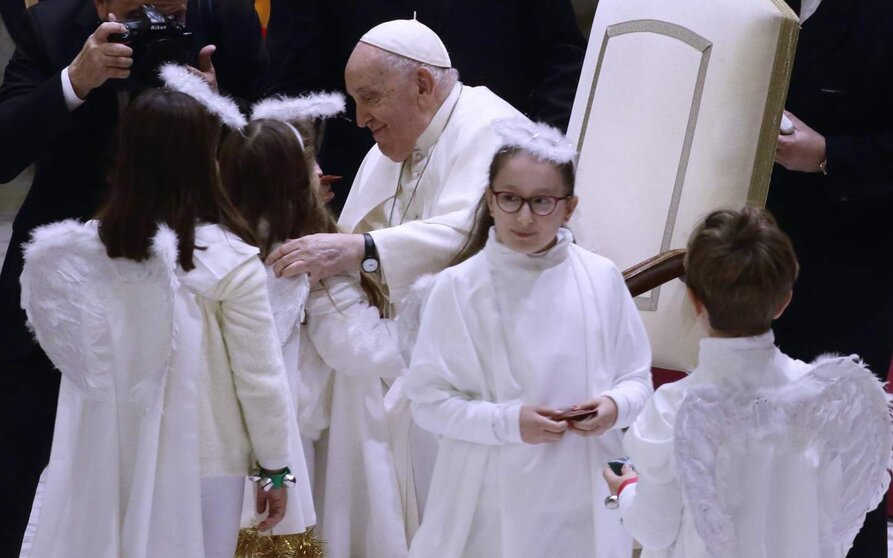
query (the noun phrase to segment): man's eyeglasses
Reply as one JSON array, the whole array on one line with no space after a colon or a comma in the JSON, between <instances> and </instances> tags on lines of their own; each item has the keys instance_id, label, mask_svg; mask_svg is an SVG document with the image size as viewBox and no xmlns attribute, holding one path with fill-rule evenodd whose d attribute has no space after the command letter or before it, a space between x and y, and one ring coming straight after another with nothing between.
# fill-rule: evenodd
<instances>
[{"instance_id":1,"label":"man's eyeglasses","mask_svg":"<svg viewBox=\"0 0 893 558\"><path fill-rule=\"evenodd\" d=\"M513 214L519 212L526 202L531 212L535 215L544 217L552 214L560 201L569 199L573 195L569 195L561 197L548 195L539 195L528 198L525 198L513 192L507 191L492 191L496 204L500 210L506 213Z\"/></svg>"}]
</instances>

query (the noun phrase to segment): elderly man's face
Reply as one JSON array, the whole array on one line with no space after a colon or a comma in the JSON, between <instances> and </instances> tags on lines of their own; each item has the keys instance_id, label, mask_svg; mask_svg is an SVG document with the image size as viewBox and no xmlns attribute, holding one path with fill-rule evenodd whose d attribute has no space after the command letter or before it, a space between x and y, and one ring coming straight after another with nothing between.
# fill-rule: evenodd
<instances>
[{"instance_id":1,"label":"elderly man's face","mask_svg":"<svg viewBox=\"0 0 893 558\"><path fill-rule=\"evenodd\" d=\"M181 23L185 23L187 4L187 0L93 0L101 20L109 20L109 14L113 14L119 21L132 18L136 16L141 5L152 5L165 15L174 15Z\"/></svg>"},{"instance_id":2,"label":"elderly man's face","mask_svg":"<svg viewBox=\"0 0 893 558\"><path fill-rule=\"evenodd\" d=\"M356 102L356 119L358 127L368 127L382 153L392 161L401 162L411 154L417 140L427 126L432 116L425 111L429 102L424 99L415 75L392 69L382 60L381 50L361 42L355 49L348 62L345 72L346 89Z\"/></svg>"}]
</instances>

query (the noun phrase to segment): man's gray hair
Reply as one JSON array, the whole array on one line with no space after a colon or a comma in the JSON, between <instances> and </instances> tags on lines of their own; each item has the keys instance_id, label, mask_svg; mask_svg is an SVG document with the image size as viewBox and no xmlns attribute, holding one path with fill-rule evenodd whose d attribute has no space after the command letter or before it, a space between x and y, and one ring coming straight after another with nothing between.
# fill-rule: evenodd
<instances>
[{"instance_id":1,"label":"man's gray hair","mask_svg":"<svg viewBox=\"0 0 893 558\"><path fill-rule=\"evenodd\" d=\"M452 89L459 79L459 73L457 69L453 68L446 68L438 67L414 60L401 55L381 50L382 60L388 68L407 75L420 68L424 68L429 71L434 79L437 89L441 91Z\"/></svg>"}]
</instances>

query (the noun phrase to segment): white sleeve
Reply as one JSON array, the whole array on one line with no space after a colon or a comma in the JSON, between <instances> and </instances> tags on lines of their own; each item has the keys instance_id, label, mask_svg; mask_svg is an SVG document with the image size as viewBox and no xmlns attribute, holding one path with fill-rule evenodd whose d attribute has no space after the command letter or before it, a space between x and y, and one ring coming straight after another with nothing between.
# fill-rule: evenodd
<instances>
[{"instance_id":1,"label":"white sleeve","mask_svg":"<svg viewBox=\"0 0 893 558\"><path fill-rule=\"evenodd\" d=\"M441 275L437 281L423 308L420 330L407 379L407 393L411 402L412 415L419 426L432 432L463 441L493 445L521 441L519 419L521 401L498 403L483 400L482 376L484 367L477 357L478 352L463 313L469 305L460 303L448 278Z\"/></svg>"},{"instance_id":2,"label":"white sleeve","mask_svg":"<svg viewBox=\"0 0 893 558\"><path fill-rule=\"evenodd\" d=\"M625 527L645 549L660 550L668 547L677 540L681 528L683 508L682 494L673 460L674 452L674 423L676 407L659 391L649 402L624 438L624 447L639 475L638 482L625 488L619 498L621 518Z\"/></svg>"},{"instance_id":3,"label":"white sleeve","mask_svg":"<svg viewBox=\"0 0 893 558\"><path fill-rule=\"evenodd\" d=\"M613 280L613 298L617 303L614 322L608 325L615 335L614 352L615 381L611 389L601 395L611 397L617 405L618 414L614 429L626 428L631 425L654 392L651 373L651 354L650 343L639 313L619 272L615 268Z\"/></svg>"},{"instance_id":4,"label":"white sleeve","mask_svg":"<svg viewBox=\"0 0 893 558\"><path fill-rule=\"evenodd\" d=\"M382 319L377 309L370 305L356 278L337 276L325 281L325 286L312 291L307 304L308 317L307 326L309 335L318 353L325 363L338 374L355 377L363 376L368 377L394 378L401 375L406 367L399 350L396 323L392 320Z\"/></svg>"},{"instance_id":5,"label":"white sleeve","mask_svg":"<svg viewBox=\"0 0 893 558\"><path fill-rule=\"evenodd\" d=\"M73 111L79 107L84 103L84 100L78 97L73 88L69 74L69 67L65 67L61 73L61 78L64 100L69 112Z\"/></svg>"},{"instance_id":6,"label":"white sleeve","mask_svg":"<svg viewBox=\"0 0 893 558\"><path fill-rule=\"evenodd\" d=\"M251 444L260 465L266 469L278 469L289 465L288 425L288 384L280 346L268 297L267 276L263 265L257 257L251 257L221 280L212 296L220 302L219 318L233 376L233 381Z\"/></svg>"}]
</instances>

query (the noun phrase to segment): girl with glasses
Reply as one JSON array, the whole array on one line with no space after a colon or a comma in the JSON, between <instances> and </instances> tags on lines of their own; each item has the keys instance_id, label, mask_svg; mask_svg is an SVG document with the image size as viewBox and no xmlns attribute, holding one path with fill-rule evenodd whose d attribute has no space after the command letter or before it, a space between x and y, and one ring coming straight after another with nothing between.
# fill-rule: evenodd
<instances>
[{"instance_id":1,"label":"girl with glasses","mask_svg":"<svg viewBox=\"0 0 893 558\"><path fill-rule=\"evenodd\" d=\"M610 261L577 247L565 225L578 203L574 191L574 149L559 131L520 119L494 123L505 140L490 166L490 182L478 208L472 233L451 267L439 275L422 307L421 322L406 385L416 423L442 437L423 522L411 545L410 557L493 557L594 556L598 558L630 556L633 542L622 530L618 517L602 505L609 492L600 472L606 462L622 456L621 429L631 424L651 393L649 344L637 311L620 273Z\"/></svg>"}]
</instances>

